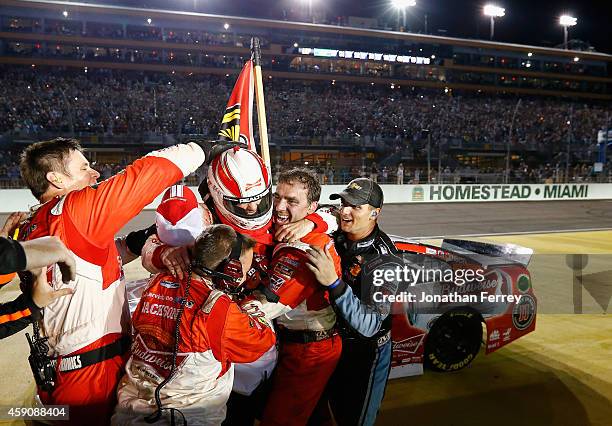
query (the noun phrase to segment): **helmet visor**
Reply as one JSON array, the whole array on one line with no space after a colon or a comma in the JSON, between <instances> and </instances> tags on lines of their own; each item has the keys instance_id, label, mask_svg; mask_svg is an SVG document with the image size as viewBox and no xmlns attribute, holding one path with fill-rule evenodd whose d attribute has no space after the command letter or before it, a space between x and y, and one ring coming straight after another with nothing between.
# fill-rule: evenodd
<instances>
[{"instance_id":1,"label":"helmet visor","mask_svg":"<svg viewBox=\"0 0 612 426\"><path fill-rule=\"evenodd\" d=\"M262 193L256 196L242 199L224 196L223 199L223 203L226 209L231 213L241 218L247 219L252 218L258 218L265 215L270 209L272 205L272 195L269 187Z\"/></svg>"}]
</instances>

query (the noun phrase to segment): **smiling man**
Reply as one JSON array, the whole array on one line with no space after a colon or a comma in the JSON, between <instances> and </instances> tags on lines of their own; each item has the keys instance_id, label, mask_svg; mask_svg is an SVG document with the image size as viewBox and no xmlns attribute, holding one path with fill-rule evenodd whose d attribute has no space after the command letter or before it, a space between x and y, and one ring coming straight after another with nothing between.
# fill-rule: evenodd
<instances>
[{"instance_id":1,"label":"smiling man","mask_svg":"<svg viewBox=\"0 0 612 426\"><path fill-rule=\"evenodd\" d=\"M269 319L277 318L280 347L278 364L272 380L272 389L263 414L262 425L306 425L338 361L341 351L341 340L335 330L336 316L330 304L325 289L318 284L314 275L307 267L307 250L311 245L328 251L335 272L340 274L340 260L328 235L312 231L297 242L279 244L275 247L269 269L269 289L279 297L278 303L264 303L263 310ZM279 181L273 197L273 225L278 227L301 220L316 210L321 191L316 175L306 169L293 169L280 174Z\"/></svg>"},{"instance_id":2,"label":"smiling man","mask_svg":"<svg viewBox=\"0 0 612 426\"><path fill-rule=\"evenodd\" d=\"M308 266L322 286L328 290L330 299L335 308L342 340L342 354L336 370L330 380L327 392L334 417L339 425L373 425L384 394L390 368L392 344L391 339L391 305L388 301L375 303L374 293L393 294L397 291L398 283L395 279L377 285L372 282L372 270L393 269L402 262L395 255L398 251L388 236L378 228L377 222L383 203L383 191L377 183L366 178L352 180L342 192L330 195L330 199L341 199L342 206L339 210L340 230L334 234L334 240L341 258L342 274L336 272L334 259L327 250L315 247L308 252L309 262Z\"/></svg>"}]
</instances>

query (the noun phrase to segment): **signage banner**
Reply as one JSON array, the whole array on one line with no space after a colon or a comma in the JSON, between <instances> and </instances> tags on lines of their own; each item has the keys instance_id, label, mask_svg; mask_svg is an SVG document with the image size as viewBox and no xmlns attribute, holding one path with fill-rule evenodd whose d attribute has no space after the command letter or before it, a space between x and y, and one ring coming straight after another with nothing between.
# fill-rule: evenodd
<instances>
[{"instance_id":1,"label":"signage banner","mask_svg":"<svg viewBox=\"0 0 612 426\"><path fill-rule=\"evenodd\" d=\"M598 184L585 183L581 184L476 184L406 185L407 195L405 202L488 202L511 201L537 201L560 200L589 200L608 199L612 198L612 184Z\"/></svg>"}]
</instances>

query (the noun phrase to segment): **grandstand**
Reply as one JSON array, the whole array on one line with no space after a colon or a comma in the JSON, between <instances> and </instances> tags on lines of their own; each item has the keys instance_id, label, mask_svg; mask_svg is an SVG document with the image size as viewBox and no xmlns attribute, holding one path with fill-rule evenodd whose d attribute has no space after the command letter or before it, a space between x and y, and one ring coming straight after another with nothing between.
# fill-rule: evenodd
<instances>
[{"instance_id":1,"label":"grandstand","mask_svg":"<svg viewBox=\"0 0 612 426\"><path fill-rule=\"evenodd\" d=\"M3 186L20 185L15 170L15 154L24 143L61 134L78 136L89 149L93 159L111 171L135 156L153 148L195 136L214 138L234 79L249 54L250 36L261 38L273 164L304 164L318 168L323 181L338 183L360 175L375 173L382 181L394 182L398 164L406 166L406 181L459 181L494 182L502 178L507 152L511 150L512 181L530 182L607 179L606 173L594 174L591 166L598 156L597 131L608 127L611 95L610 55L606 54L388 31L104 5L31 0L0 0L0 54L1 74L0 143L4 149L0 176Z\"/></svg>"}]
</instances>

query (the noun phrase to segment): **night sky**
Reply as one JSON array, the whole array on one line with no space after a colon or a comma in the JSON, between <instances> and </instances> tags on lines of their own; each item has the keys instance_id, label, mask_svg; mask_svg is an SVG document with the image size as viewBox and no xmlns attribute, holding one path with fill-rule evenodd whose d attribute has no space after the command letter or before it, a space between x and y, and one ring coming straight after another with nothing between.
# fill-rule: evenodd
<instances>
[{"instance_id":1,"label":"night sky","mask_svg":"<svg viewBox=\"0 0 612 426\"><path fill-rule=\"evenodd\" d=\"M561 14L566 13L578 18L578 24L570 29L570 39L578 39L589 43L601 52L612 53L612 37L605 36L611 32L612 8L612 1L608 0L593 1L585 0L498 0L490 2L506 8L506 16L497 19L495 26L495 40L499 41L544 46L555 46L563 43L563 29L558 23L558 18ZM428 14L428 33L439 34L438 29L446 30L446 36L489 39L489 19L482 14L482 6L488 1L482 0L417 0L417 6L409 9L407 17L407 28L415 32L423 32L424 15ZM306 0L196 0L198 11L202 12L275 19L282 19L283 10L299 9ZM356 16L385 18L392 22L396 22L396 11L391 7L390 0L312 0L314 8L324 8L328 18L351 15ZM186 10L193 10L194 0L181 0L115 1L111 0L106 3L119 3L142 7L143 3L150 7L168 8L174 7ZM97 3L105 1L89 1Z\"/></svg>"}]
</instances>

